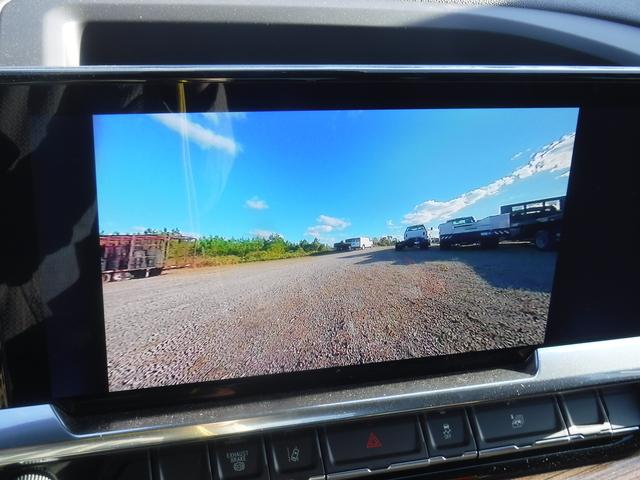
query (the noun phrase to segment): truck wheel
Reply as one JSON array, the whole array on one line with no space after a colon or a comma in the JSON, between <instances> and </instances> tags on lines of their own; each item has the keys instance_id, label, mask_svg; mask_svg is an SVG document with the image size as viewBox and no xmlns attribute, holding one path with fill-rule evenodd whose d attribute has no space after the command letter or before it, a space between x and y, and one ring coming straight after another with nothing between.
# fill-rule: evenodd
<instances>
[{"instance_id":1,"label":"truck wheel","mask_svg":"<svg viewBox=\"0 0 640 480\"><path fill-rule=\"evenodd\" d=\"M439 245L440 250L448 250L450 248L450 244L447 242L445 242L441 241Z\"/></svg>"},{"instance_id":2,"label":"truck wheel","mask_svg":"<svg viewBox=\"0 0 640 480\"><path fill-rule=\"evenodd\" d=\"M553 246L553 240L551 235L548 230L540 230L536 232L534 240L535 245L538 250L546 251L550 250Z\"/></svg>"},{"instance_id":3,"label":"truck wheel","mask_svg":"<svg viewBox=\"0 0 640 480\"><path fill-rule=\"evenodd\" d=\"M404 247L402 245L398 244L395 245L395 250L398 251L404 250L403 249Z\"/></svg>"},{"instance_id":4,"label":"truck wheel","mask_svg":"<svg viewBox=\"0 0 640 480\"><path fill-rule=\"evenodd\" d=\"M103 283L107 283L111 281L111 275L107 273L103 273L102 276L102 281Z\"/></svg>"},{"instance_id":5,"label":"truck wheel","mask_svg":"<svg viewBox=\"0 0 640 480\"><path fill-rule=\"evenodd\" d=\"M429 248L429 243L427 242L422 242L419 247L421 250L425 250Z\"/></svg>"}]
</instances>

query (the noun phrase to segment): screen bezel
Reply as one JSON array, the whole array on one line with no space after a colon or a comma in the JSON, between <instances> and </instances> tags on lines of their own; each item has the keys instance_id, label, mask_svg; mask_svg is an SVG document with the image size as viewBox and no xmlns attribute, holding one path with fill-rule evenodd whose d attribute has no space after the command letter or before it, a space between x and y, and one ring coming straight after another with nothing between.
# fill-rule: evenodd
<instances>
[{"instance_id":1,"label":"screen bezel","mask_svg":"<svg viewBox=\"0 0 640 480\"><path fill-rule=\"evenodd\" d=\"M625 72L618 75L585 73L563 74L556 73L506 72L383 71L343 70L263 71L191 72L184 69L178 72L123 72L105 71L90 79L82 73L39 73L30 77L13 73L0 77L5 80L2 90L27 87L32 95L50 95L56 88L76 99L56 110L56 119L68 118L83 132L91 132L91 115L99 113L123 113L121 93L134 86L143 90L141 103L132 112L179 111L178 84L185 90L186 111L298 110L307 109L528 107L580 107L579 132L584 108L640 106L637 92L638 76ZM86 274L96 279L87 283L90 300L85 306L90 319L86 352L91 350L92 354L78 357L78 351L71 356L61 353L62 331L47 321L44 355L37 362L51 384L26 402L55 400L70 409L101 408L126 408L151 402L168 403L182 401L188 395L190 401L218 398L237 398L266 391L276 393L365 382L373 382L509 365L522 368L536 346L346 367L133 391L106 393L106 359L97 245L97 224L83 254ZM545 345L557 345L605 338L601 329L594 334L587 329L580 332L568 330L567 300L558 301L556 290L569 291L574 272L562 275L566 246L564 241L560 249ZM61 365L70 365L83 358L96 378L84 395L56 395L56 376L62 372ZM577 181L572 170L567 197L566 225L574 229L579 210L572 191L589 183L590 176ZM93 158L93 143L90 135L77 143L82 159ZM631 336L634 332L627 327L609 330L612 337ZM95 182L92 164L81 176ZM33 219L38 230L42 231L42 213ZM95 197L95 183L86 187ZM42 346L42 332L34 344ZM33 183L30 193L38 193Z\"/></svg>"}]
</instances>

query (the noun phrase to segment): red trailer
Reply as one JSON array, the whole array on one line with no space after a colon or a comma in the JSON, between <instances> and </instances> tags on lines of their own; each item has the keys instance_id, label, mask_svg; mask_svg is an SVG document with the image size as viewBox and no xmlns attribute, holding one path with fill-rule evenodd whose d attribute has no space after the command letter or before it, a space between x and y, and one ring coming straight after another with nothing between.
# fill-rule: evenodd
<instances>
[{"instance_id":1,"label":"red trailer","mask_svg":"<svg viewBox=\"0 0 640 480\"><path fill-rule=\"evenodd\" d=\"M168 249L171 241L191 241L191 238L166 234L135 234L131 235L100 235L102 278L104 282L115 281L127 278L143 278L159 275L166 266Z\"/></svg>"}]
</instances>

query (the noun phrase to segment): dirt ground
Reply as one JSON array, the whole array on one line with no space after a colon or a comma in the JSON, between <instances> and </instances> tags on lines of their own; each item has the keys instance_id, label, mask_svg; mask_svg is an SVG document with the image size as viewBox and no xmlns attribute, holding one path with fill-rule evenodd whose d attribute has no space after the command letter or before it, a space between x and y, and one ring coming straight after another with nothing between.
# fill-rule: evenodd
<instances>
[{"instance_id":1,"label":"dirt ground","mask_svg":"<svg viewBox=\"0 0 640 480\"><path fill-rule=\"evenodd\" d=\"M553 252L539 252L529 245L502 245L496 250L483 250L473 247L442 251L437 248L397 252L391 247L310 257L202 269L169 271L159 277L104 284L104 295L110 390L119 390L215 380L301 370L536 344L543 342L556 256Z\"/></svg>"}]
</instances>

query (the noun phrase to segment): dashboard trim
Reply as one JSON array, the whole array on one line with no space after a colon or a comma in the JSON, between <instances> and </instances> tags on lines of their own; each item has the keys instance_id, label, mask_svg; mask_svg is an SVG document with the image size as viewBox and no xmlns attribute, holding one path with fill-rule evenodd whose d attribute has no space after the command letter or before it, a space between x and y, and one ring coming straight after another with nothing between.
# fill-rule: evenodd
<instances>
[{"instance_id":1,"label":"dashboard trim","mask_svg":"<svg viewBox=\"0 0 640 480\"><path fill-rule=\"evenodd\" d=\"M492 75L526 75L575 76L606 75L620 77L640 75L640 66L547 66L525 65L285 65L270 65L136 65L132 66L126 65L61 67L17 67L9 66L0 68L0 82L21 83L36 83L40 81L86 81L88 76L92 81L125 80L141 80L183 77L198 80L217 81L222 82L245 78L285 78L316 81L341 76L401 75L406 77L445 74Z\"/></svg>"},{"instance_id":2,"label":"dashboard trim","mask_svg":"<svg viewBox=\"0 0 640 480\"><path fill-rule=\"evenodd\" d=\"M146 448L186 441L207 441L235 434L259 433L278 428L297 428L366 417L418 412L431 408L504 400L516 397L605 386L618 383L640 380L640 336L623 339L543 348L536 350L536 368L533 374L499 370L470 374L462 374L339 390L245 404L227 410L223 407L204 407L195 410L192 416L182 416L173 411L167 418L141 417L126 428L116 419L90 432L72 431L53 405L41 405L0 410L0 465L41 462L76 456L137 448ZM45 443L31 443L36 439L46 439ZM569 441L569 436L554 441ZM620 434L624 430L616 430L613 434Z\"/></svg>"}]
</instances>

